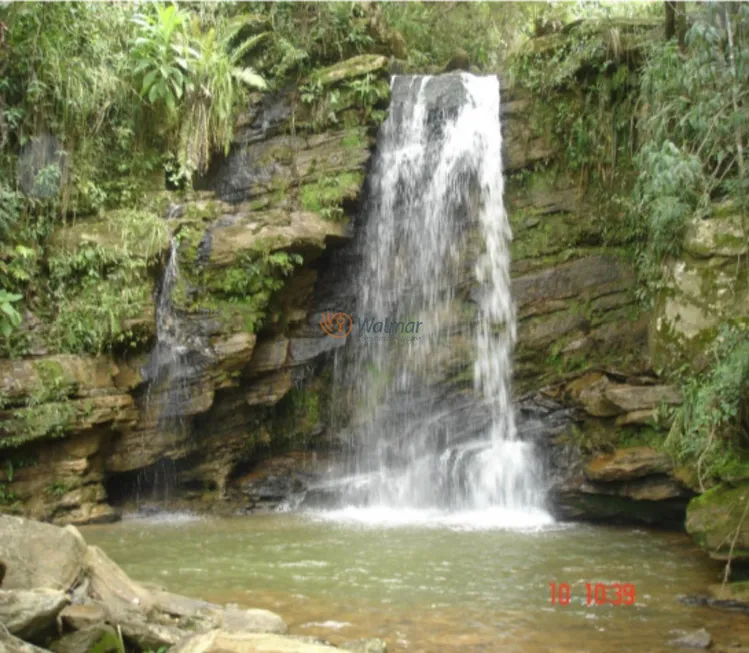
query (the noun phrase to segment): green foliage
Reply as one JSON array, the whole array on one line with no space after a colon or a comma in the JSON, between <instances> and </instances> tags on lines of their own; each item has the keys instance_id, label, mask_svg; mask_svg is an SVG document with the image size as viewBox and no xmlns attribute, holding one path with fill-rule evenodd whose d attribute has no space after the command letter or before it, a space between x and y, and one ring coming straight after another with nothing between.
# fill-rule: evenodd
<instances>
[{"instance_id":1,"label":"green foliage","mask_svg":"<svg viewBox=\"0 0 749 653\"><path fill-rule=\"evenodd\" d=\"M353 124L379 124L385 119L385 113L382 102L389 97L390 90L388 82L382 77L371 73L328 87L323 84L318 73L313 73L311 80L299 87L299 97L302 104L309 106L311 115L308 126L315 132L331 126L336 126L343 122L345 126Z\"/></svg>"},{"instance_id":2,"label":"green foliage","mask_svg":"<svg viewBox=\"0 0 749 653\"><path fill-rule=\"evenodd\" d=\"M346 198L352 196L352 189L358 192L362 182L362 174L355 172L339 174L333 177L323 178L312 184L305 184L300 191L300 202L303 208L317 213L327 220L339 221L345 219L344 211L341 205Z\"/></svg>"},{"instance_id":3,"label":"green foliage","mask_svg":"<svg viewBox=\"0 0 749 653\"><path fill-rule=\"evenodd\" d=\"M718 479L738 460L747 460L749 452L749 329L745 324L731 327L724 327L708 351L714 362L711 368L699 376L687 376L682 386L684 394L684 405L678 411L667 441L668 448L682 461L696 465L699 479Z\"/></svg>"},{"instance_id":4,"label":"green foliage","mask_svg":"<svg viewBox=\"0 0 749 653\"><path fill-rule=\"evenodd\" d=\"M237 111L246 98L245 88L264 88L264 80L242 62L264 35L239 36L252 20L227 18L228 10L205 11L204 4L185 6L120 4L108 8L80 3L64 3L47 7L31 3L0 8L0 20L8 27L0 59L0 171L5 179L19 178L24 192L19 200L38 214L94 213L102 209L132 204L152 181L153 174L168 160L177 160L189 173L206 168L212 150L228 147ZM4 208L0 213L0 230L7 221Z\"/></svg>"},{"instance_id":5,"label":"green foliage","mask_svg":"<svg viewBox=\"0 0 749 653\"><path fill-rule=\"evenodd\" d=\"M190 82L187 87L184 115L180 129L180 156L187 168L203 172L207 169L212 150L221 150L227 154L232 140L234 120L239 108L246 102L245 88L266 89L266 84L263 78L251 68L240 65L243 57L265 40L267 34L263 33L252 36L237 44L235 42L241 29L256 22L253 16L240 16L228 21L223 21L203 32L194 20L192 32L194 45L198 55L190 65Z\"/></svg>"},{"instance_id":6,"label":"green foliage","mask_svg":"<svg viewBox=\"0 0 749 653\"><path fill-rule=\"evenodd\" d=\"M263 252L256 256L246 254L240 255L235 265L219 272L211 278L211 289L229 301L243 301L249 296L267 296L284 285L281 277L286 276L293 270L294 265L302 262L300 255L283 252Z\"/></svg>"},{"instance_id":7,"label":"green foliage","mask_svg":"<svg viewBox=\"0 0 749 653\"><path fill-rule=\"evenodd\" d=\"M232 323L240 319L242 328L249 332L257 332L262 325L269 305L273 297L285 284L285 278L289 276L295 267L303 262L302 255L278 251L273 252L262 244L254 252L240 254L232 266L215 270L197 266L192 271L184 269L187 284L200 291L187 294L185 285L177 289L174 298L175 302L182 310L218 312L226 321Z\"/></svg>"},{"instance_id":8,"label":"green foliage","mask_svg":"<svg viewBox=\"0 0 749 653\"><path fill-rule=\"evenodd\" d=\"M563 154L566 167L579 175L582 185L598 184L608 186L623 184L629 172L627 164L633 156L632 122L636 103L633 49L623 49L621 31L615 22L596 22L584 22L565 33L558 32L531 41L511 58L509 72L515 81L533 92L540 121L534 129L551 140Z\"/></svg>"},{"instance_id":9,"label":"green foliage","mask_svg":"<svg viewBox=\"0 0 749 653\"><path fill-rule=\"evenodd\" d=\"M30 441L42 438L56 438L63 437L69 428L75 425L78 412L76 406L68 402L54 402L24 407L13 411L11 419L4 421L0 435L0 449L18 447Z\"/></svg>"},{"instance_id":10,"label":"green foliage","mask_svg":"<svg viewBox=\"0 0 749 653\"><path fill-rule=\"evenodd\" d=\"M55 481L43 489L45 494L58 498L64 496L70 489L70 485L63 481Z\"/></svg>"},{"instance_id":11,"label":"green foliage","mask_svg":"<svg viewBox=\"0 0 749 653\"><path fill-rule=\"evenodd\" d=\"M319 424L325 408L325 400L319 389L311 386L295 386L288 392L274 409L273 419L271 423L271 442L287 446L303 448L307 446L315 429Z\"/></svg>"},{"instance_id":12,"label":"green foliage","mask_svg":"<svg viewBox=\"0 0 749 653\"><path fill-rule=\"evenodd\" d=\"M21 299L23 295L8 293L7 291L0 289L0 334L6 338L10 335L13 329L21 323L21 317L13 304Z\"/></svg>"},{"instance_id":13,"label":"green foliage","mask_svg":"<svg viewBox=\"0 0 749 653\"><path fill-rule=\"evenodd\" d=\"M231 141L236 110L245 98L244 87L263 89L267 84L252 68L241 65L242 59L267 37L265 33L254 35L236 44L236 39L244 28L257 22L254 16L239 16L230 20L216 15L213 25L205 28L197 16L190 21L190 14L172 5L165 7L154 5L151 12L135 16L133 20L139 29L131 53L135 74L141 82L140 92L156 109L162 104L166 111L166 126L179 125L177 163L188 173L206 171L213 149L227 150Z\"/></svg>"},{"instance_id":14,"label":"green foliage","mask_svg":"<svg viewBox=\"0 0 749 653\"><path fill-rule=\"evenodd\" d=\"M176 111L176 103L184 94L187 74L189 69L188 57L198 58L198 53L189 48L184 37L184 26L187 21L187 14L179 10L176 5L161 6L157 4L152 6L153 12L135 15L131 20L138 28L129 57L134 65L133 74L141 80L140 95L146 98L151 105L162 103L172 111Z\"/></svg>"},{"instance_id":15,"label":"green foliage","mask_svg":"<svg viewBox=\"0 0 749 653\"><path fill-rule=\"evenodd\" d=\"M727 7L708 7L700 14L687 34L687 52L683 53L675 42L652 44L641 76L640 103L644 110L639 124L642 145L635 159L639 174L635 192L632 230L638 241L638 264L644 284L640 293L643 299L650 300L661 288L661 263L665 257L679 255L685 229L689 221L702 219L710 214L710 203L732 197L746 212L749 181L745 171L743 148L749 137L749 106L745 100L747 74L749 70L749 7L743 6L730 19ZM731 25L730 40L726 21Z\"/></svg>"},{"instance_id":16,"label":"green foliage","mask_svg":"<svg viewBox=\"0 0 749 653\"><path fill-rule=\"evenodd\" d=\"M61 247L53 251L48 259L50 292L56 307L54 314L49 315L48 342L57 351L99 353L117 346L136 346L146 334L139 332L137 318L143 317L149 306L152 284L147 269L165 249L168 242L167 226L158 216L146 212L123 211L110 214L107 222L97 223L104 231L99 234L100 240L82 240L70 248Z\"/></svg>"},{"instance_id":17,"label":"green foliage","mask_svg":"<svg viewBox=\"0 0 749 653\"><path fill-rule=\"evenodd\" d=\"M0 482L0 506L14 506L18 501L16 494L8 487L9 483Z\"/></svg>"},{"instance_id":18,"label":"green foliage","mask_svg":"<svg viewBox=\"0 0 749 653\"><path fill-rule=\"evenodd\" d=\"M347 2L334 3L330 2L312 4L283 2L260 5L259 9L270 27L273 37L269 41L267 49L257 63L273 77L280 80L294 73L299 77L319 66L339 61L364 52L375 44L370 27L370 16L367 9L359 3Z\"/></svg>"}]
</instances>

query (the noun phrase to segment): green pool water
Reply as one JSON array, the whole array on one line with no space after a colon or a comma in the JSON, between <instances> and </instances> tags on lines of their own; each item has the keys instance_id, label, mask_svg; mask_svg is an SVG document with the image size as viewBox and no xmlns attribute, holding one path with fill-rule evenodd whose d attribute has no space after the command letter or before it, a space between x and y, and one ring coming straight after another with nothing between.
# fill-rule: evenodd
<instances>
[{"instance_id":1,"label":"green pool water","mask_svg":"<svg viewBox=\"0 0 749 653\"><path fill-rule=\"evenodd\" d=\"M745 616L708 609L685 606L676 601L677 595L704 593L707 585L719 581L722 567L707 560L684 535L628 528L552 525L530 531L485 529L469 524L427 520L413 524L350 519L344 514L328 516L281 513L229 519L196 518L185 515L126 520L118 524L83 528L88 543L99 545L134 578L159 584L170 590L218 602L271 609L282 615L295 633L319 635L335 643L363 636L383 637L393 651L451 652L506 651L674 651L666 643L683 631L706 627L720 644L749 643L749 625ZM585 583L627 583L635 586L636 602L633 606L587 605ZM549 584L568 583L572 594L569 605L552 605Z\"/></svg>"}]
</instances>

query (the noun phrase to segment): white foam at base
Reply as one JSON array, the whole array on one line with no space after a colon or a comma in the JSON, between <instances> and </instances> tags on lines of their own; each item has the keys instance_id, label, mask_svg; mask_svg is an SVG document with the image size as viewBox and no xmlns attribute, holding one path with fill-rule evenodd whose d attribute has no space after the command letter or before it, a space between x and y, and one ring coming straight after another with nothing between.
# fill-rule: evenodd
<instances>
[{"instance_id":1,"label":"white foam at base","mask_svg":"<svg viewBox=\"0 0 749 653\"><path fill-rule=\"evenodd\" d=\"M156 525L173 526L203 521L206 517L186 511L164 511L151 514L147 514L136 512L123 515L123 521L136 521L143 524Z\"/></svg>"},{"instance_id":2,"label":"white foam at base","mask_svg":"<svg viewBox=\"0 0 749 653\"><path fill-rule=\"evenodd\" d=\"M545 510L534 508L512 509L498 506L479 510L449 511L410 509L394 509L388 506L378 506L362 507L348 506L337 510L312 512L308 513L314 519L337 523L373 527L426 527L447 528L457 530L518 530L527 531L538 530L555 524L554 519Z\"/></svg>"}]
</instances>

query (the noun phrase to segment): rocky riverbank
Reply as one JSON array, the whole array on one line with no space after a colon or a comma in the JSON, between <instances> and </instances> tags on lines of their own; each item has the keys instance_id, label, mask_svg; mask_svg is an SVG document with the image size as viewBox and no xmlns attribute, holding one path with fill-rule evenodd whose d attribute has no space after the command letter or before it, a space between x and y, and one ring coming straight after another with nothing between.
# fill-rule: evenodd
<instances>
[{"instance_id":1,"label":"rocky riverbank","mask_svg":"<svg viewBox=\"0 0 749 653\"><path fill-rule=\"evenodd\" d=\"M0 559L8 567L0 592L0 653L40 653L46 650L56 653L100 653L161 650L165 647L181 653L325 653L344 650L362 653L386 653L385 643L377 639L352 641L335 648L320 638L290 635L282 617L270 611L219 605L170 593L156 585L134 582L99 547L88 546L75 526L62 528L16 517L0 516Z\"/></svg>"}]
</instances>

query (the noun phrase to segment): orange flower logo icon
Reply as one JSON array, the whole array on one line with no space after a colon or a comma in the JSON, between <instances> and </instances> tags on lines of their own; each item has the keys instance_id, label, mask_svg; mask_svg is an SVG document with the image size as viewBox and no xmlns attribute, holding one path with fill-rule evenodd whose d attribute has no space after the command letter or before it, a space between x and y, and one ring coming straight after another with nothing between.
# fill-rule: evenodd
<instances>
[{"instance_id":1,"label":"orange flower logo icon","mask_svg":"<svg viewBox=\"0 0 749 653\"><path fill-rule=\"evenodd\" d=\"M350 315L342 312L331 313L330 311L323 313L320 325L323 331L328 335L334 338L345 338L351 331L353 327L353 321Z\"/></svg>"}]
</instances>

